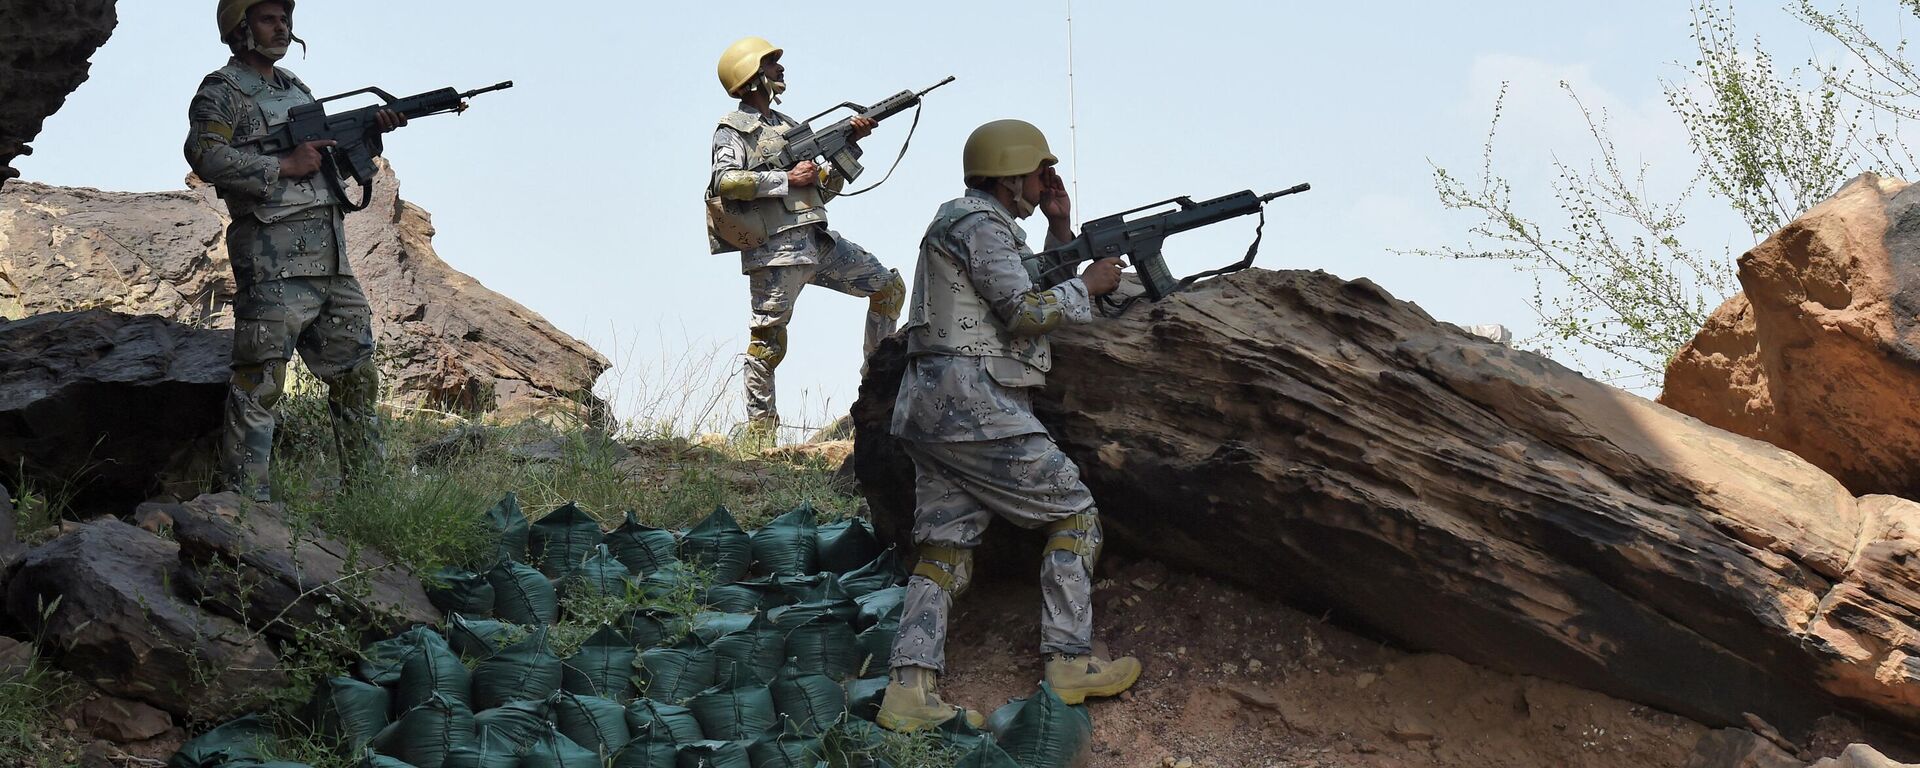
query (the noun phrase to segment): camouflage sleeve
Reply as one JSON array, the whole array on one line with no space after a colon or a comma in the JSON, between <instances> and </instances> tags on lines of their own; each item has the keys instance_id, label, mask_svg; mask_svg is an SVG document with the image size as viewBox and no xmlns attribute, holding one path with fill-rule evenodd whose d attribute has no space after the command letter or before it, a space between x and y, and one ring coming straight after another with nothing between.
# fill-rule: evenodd
<instances>
[{"instance_id":1,"label":"camouflage sleeve","mask_svg":"<svg viewBox=\"0 0 1920 768\"><path fill-rule=\"evenodd\" d=\"M788 193L788 180L785 173L774 171L757 172L746 170L746 158L750 154L743 135L727 127L717 127L712 140L712 191L719 197L737 200L749 200L765 197L785 197Z\"/></svg>"},{"instance_id":2,"label":"camouflage sleeve","mask_svg":"<svg viewBox=\"0 0 1920 768\"><path fill-rule=\"evenodd\" d=\"M239 93L220 83L206 83L194 96L189 109L190 133L185 145L185 157L195 174L225 193L264 199L279 176L279 162L277 158L237 149L232 146L234 129L242 110L250 107Z\"/></svg>"},{"instance_id":3,"label":"camouflage sleeve","mask_svg":"<svg viewBox=\"0 0 1920 768\"><path fill-rule=\"evenodd\" d=\"M1076 277L1049 288L1042 288L1034 284L1022 262L1022 250L1009 229L989 216L977 214L961 221L951 230L955 252L967 255L965 266L974 285L1010 333L1021 337L1042 335L1065 323L1086 323L1092 320L1091 302L1084 283Z\"/></svg>"}]
</instances>

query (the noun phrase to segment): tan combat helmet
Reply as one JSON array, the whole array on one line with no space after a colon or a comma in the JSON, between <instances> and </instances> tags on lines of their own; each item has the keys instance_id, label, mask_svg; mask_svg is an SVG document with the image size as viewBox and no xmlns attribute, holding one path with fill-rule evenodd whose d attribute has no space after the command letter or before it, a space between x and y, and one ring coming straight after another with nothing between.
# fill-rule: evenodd
<instances>
[{"instance_id":1,"label":"tan combat helmet","mask_svg":"<svg viewBox=\"0 0 1920 768\"><path fill-rule=\"evenodd\" d=\"M253 6L269 0L219 0L217 8L217 19L219 26L220 39L225 42L231 32L245 20L247 11ZM293 12L295 4L294 0L277 0L284 3L289 14Z\"/></svg>"},{"instance_id":2,"label":"tan combat helmet","mask_svg":"<svg viewBox=\"0 0 1920 768\"><path fill-rule=\"evenodd\" d=\"M783 53L783 49L776 47L764 38L749 35L740 39L730 45L719 59L717 66L718 78L729 95L736 95L739 90L748 84L759 74L763 62L767 56L778 56Z\"/></svg>"},{"instance_id":3,"label":"tan combat helmet","mask_svg":"<svg viewBox=\"0 0 1920 768\"><path fill-rule=\"evenodd\" d=\"M974 130L965 143L963 153L964 178L1023 176L1044 166L1058 164L1058 159L1051 152L1044 134L1035 126L1022 120L1004 119L987 123Z\"/></svg>"}]
</instances>

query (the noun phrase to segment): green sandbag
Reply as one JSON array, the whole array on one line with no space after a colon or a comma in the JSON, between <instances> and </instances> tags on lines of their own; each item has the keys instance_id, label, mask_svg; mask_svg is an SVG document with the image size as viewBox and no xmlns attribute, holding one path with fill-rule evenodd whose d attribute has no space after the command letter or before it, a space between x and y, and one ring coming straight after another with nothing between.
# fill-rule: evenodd
<instances>
[{"instance_id":1,"label":"green sandbag","mask_svg":"<svg viewBox=\"0 0 1920 768\"><path fill-rule=\"evenodd\" d=\"M648 649L640 654L638 674L642 695L666 703L681 703L713 685L714 675L713 654L709 648L680 646L676 647Z\"/></svg>"},{"instance_id":2,"label":"green sandbag","mask_svg":"<svg viewBox=\"0 0 1920 768\"><path fill-rule=\"evenodd\" d=\"M533 523L530 530L529 548L536 565L542 573L556 580L562 579L591 555L600 544L604 535L595 519L575 504L569 502Z\"/></svg>"},{"instance_id":3,"label":"green sandbag","mask_svg":"<svg viewBox=\"0 0 1920 768\"><path fill-rule=\"evenodd\" d=\"M519 755L523 746L499 730L480 725L476 727L477 738L473 742L456 747L448 752L442 768L518 768L521 764Z\"/></svg>"},{"instance_id":4,"label":"green sandbag","mask_svg":"<svg viewBox=\"0 0 1920 768\"><path fill-rule=\"evenodd\" d=\"M839 574L858 570L881 554L882 547L867 521L860 519L848 519L819 526L817 534L817 566L819 570Z\"/></svg>"},{"instance_id":5,"label":"green sandbag","mask_svg":"<svg viewBox=\"0 0 1920 768\"><path fill-rule=\"evenodd\" d=\"M625 709L618 701L594 696L587 696L570 693L559 693L549 700L558 729L569 739L579 746L610 757L632 740Z\"/></svg>"},{"instance_id":6,"label":"green sandbag","mask_svg":"<svg viewBox=\"0 0 1920 768\"><path fill-rule=\"evenodd\" d=\"M817 532L814 507L804 502L792 510L775 518L751 534L751 554L761 572L782 575L810 574L814 572L817 552Z\"/></svg>"},{"instance_id":7,"label":"green sandbag","mask_svg":"<svg viewBox=\"0 0 1920 768\"><path fill-rule=\"evenodd\" d=\"M475 733L473 712L464 703L447 696L436 694L417 707L405 713L380 733L372 742L372 746L381 753L395 757L422 768L441 768L448 753L454 748L472 741Z\"/></svg>"},{"instance_id":8,"label":"green sandbag","mask_svg":"<svg viewBox=\"0 0 1920 768\"><path fill-rule=\"evenodd\" d=\"M230 762L248 761L264 761L268 752L277 744L277 738L268 724L259 715L247 715L224 724L186 742L169 760L167 768L217 768Z\"/></svg>"},{"instance_id":9,"label":"green sandbag","mask_svg":"<svg viewBox=\"0 0 1920 768\"><path fill-rule=\"evenodd\" d=\"M851 601L852 597L841 584L837 574L822 572L813 574L774 577L773 582L787 596L787 602L799 604L841 601Z\"/></svg>"},{"instance_id":10,"label":"green sandbag","mask_svg":"<svg viewBox=\"0 0 1920 768\"><path fill-rule=\"evenodd\" d=\"M681 745L677 760L677 768L753 768L748 748L750 742L742 740L738 741L704 740Z\"/></svg>"},{"instance_id":11,"label":"green sandbag","mask_svg":"<svg viewBox=\"0 0 1920 768\"><path fill-rule=\"evenodd\" d=\"M857 599L867 594L892 587L900 586L904 580L904 575L900 570L897 551L894 547L888 547L884 552L859 569L840 575L839 582L849 595Z\"/></svg>"},{"instance_id":12,"label":"green sandbag","mask_svg":"<svg viewBox=\"0 0 1920 768\"><path fill-rule=\"evenodd\" d=\"M520 642L503 649L477 665L472 674L472 698L474 705L484 710L514 701L545 699L558 690L563 678L563 665L550 646L548 628L541 627Z\"/></svg>"},{"instance_id":13,"label":"green sandbag","mask_svg":"<svg viewBox=\"0 0 1920 768\"><path fill-rule=\"evenodd\" d=\"M668 704L647 698L633 700L626 708L627 720L633 741L684 743L701 740L706 738L690 708Z\"/></svg>"},{"instance_id":14,"label":"green sandbag","mask_svg":"<svg viewBox=\"0 0 1920 768\"><path fill-rule=\"evenodd\" d=\"M676 641L687 633L687 622L678 614L666 609L654 607L639 608L629 614L626 623L626 629L630 642L635 648L644 649Z\"/></svg>"},{"instance_id":15,"label":"green sandbag","mask_svg":"<svg viewBox=\"0 0 1920 768\"><path fill-rule=\"evenodd\" d=\"M338 742L345 754L356 754L390 722L390 695L387 688L340 675L318 685L306 716L317 732Z\"/></svg>"},{"instance_id":16,"label":"green sandbag","mask_svg":"<svg viewBox=\"0 0 1920 768\"><path fill-rule=\"evenodd\" d=\"M403 760L369 751L356 764L356 768L415 768L417 767ZM254 768L252 764L235 764L226 768Z\"/></svg>"},{"instance_id":17,"label":"green sandbag","mask_svg":"<svg viewBox=\"0 0 1920 768\"><path fill-rule=\"evenodd\" d=\"M897 613L859 633L856 639L863 669L884 671L890 667L892 649L898 636L900 619Z\"/></svg>"},{"instance_id":18,"label":"green sandbag","mask_svg":"<svg viewBox=\"0 0 1920 768\"><path fill-rule=\"evenodd\" d=\"M557 730L551 730L521 754L521 768L602 768L604 761L601 754L575 743Z\"/></svg>"},{"instance_id":19,"label":"green sandbag","mask_svg":"<svg viewBox=\"0 0 1920 768\"><path fill-rule=\"evenodd\" d=\"M759 685L730 689L718 687L710 688L689 700L687 705L701 725L702 732L711 739L736 740L757 738L778 724L778 714L768 687Z\"/></svg>"},{"instance_id":20,"label":"green sandbag","mask_svg":"<svg viewBox=\"0 0 1920 768\"><path fill-rule=\"evenodd\" d=\"M824 675L802 673L796 668L788 667L783 670L770 687L776 708L787 720L789 730L799 734L815 736L823 733L844 718L848 708L847 691L831 678Z\"/></svg>"},{"instance_id":21,"label":"green sandbag","mask_svg":"<svg viewBox=\"0 0 1920 768\"><path fill-rule=\"evenodd\" d=\"M496 542L495 562L517 561L523 562L527 561L530 526L528 519L519 506L516 493L510 492L485 514L485 524L492 533Z\"/></svg>"},{"instance_id":22,"label":"green sandbag","mask_svg":"<svg viewBox=\"0 0 1920 768\"><path fill-rule=\"evenodd\" d=\"M855 627L862 630L876 625L890 616L897 620L901 612L906 594L906 586L881 589L855 599L860 611L853 621Z\"/></svg>"},{"instance_id":23,"label":"green sandbag","mask_svg":"<svg viewBox=\"0 0 1920 768\"><path fill-rule=\"evenodd\" d=\"M639 654L626 635L617 628L610 625L604 626L583 642L576 654L563 661L562 689L571 693L594 696L623 701L632 698L635 692L633 678L635 662Z\"/></svg>"},{"instance_id":24,"label":"green sandbag","mask_svg":"<svg viewBox=\"0 0 1920 768\"><path fill-rule=\"evenodd\" d=\"M471 707L471 674L459 657L440 634L430 631L421 634L417 650L404 662L399 680L393 685L392 706L396 715L410 710L437 694L445 695Z\"/></svg>"},{"instance_id":25,"label":"green sandbag","mask_svg":"<svg viewBox=\"0 0 1920 768\"><path fill-rule=\"evenodd\" d=\"M732 584L715 585L705 590L699 602L712 611L730 613L751 613L760 610L765 598L763 591L752 586L747 582L737 582Z\"/></svg>"},{"instance_id":26,"label":"green sandbag","mask_svg":"<svg viewBox=\"0 0 1920 768\"><path fill-rule=\"evenodd\" d=\"M461 656L478 660L489 658L503 648L525 639L531 630L527 627L509 622L490 619L470 619L456 614L448 615L445 636L450 648Z\"/></svg>"},{"instance_id":27,"label":"green sandbag","mask_svg":"<svg viewBox=\"0 0 1920 768\"><path fill-rule=\"evenodd\" d=\"M775 678L785 660L784 633L776 627L761 621L757 621L746 629L727 634L708 645L713 655L715 671L714 680L716 685L732 688L747 685L766 685Z\"/></svg>"},{"instance_id":28,"label":"green sandbag","mask_svg":"<svg viewBox=\"0 0 1920 768\"><path fill-rule=\"evenodd\" d=\"M688 531L681 542L681 559L712 574L712 583L730 583L746 577L753 560L753 549L750 536L741 528L726 507L720 506L701 522Z\"/></svg>"},{"instance_id":29,"label":"green sandbag","mask_svg":"<svg viewBox=\"0 0 1920 768\"><path fill-rule=\"evenodd\" d=\"M640 522L633 511L629 510L622 525L604 536L603 541L620 561L637 577L643 578L668 565L679 561L677 539L672 531L649 526Z\"/></svg>"},{"instance_id":30,"label":"green sandbag","mask_svg":"<svg viewBox=\"0 0 1920 768\"><path fill-rule=\"evenodd\" d=\"M623 597L627 595L630 576L628 569L603 545L596 545L589 556L572 570L559 584L559 592L566 597L575 597L593 595Z\"/></svg>"},{"instance_id":31,"label":"green sandbag","mask_svg":"<svg viewBox=\"0 0 1920 768\"><path fill-rule=\"evenodd\" d=\"M753 768L814 768L825 756L825 748L821 739L817 737L790 735L769 735L749 745L749 754Z\"/></svg>"},{"instance_id":32,"label":"green sandbag","mask_svg":"<svg viewBox=\"0 0 1920 768\"><path fill-rule=\"evenodd\" d=\"M476 733L491 732L513 744L516 753L523 751L548 732L551 726L552 713L545 699L515 701L477 712L474 717Z\"/></svg>"},{"instance_id":33,"label":"green sandbag","mask_svg":"<svg viewBox=\"0 0 1920 768\"><path fill-rule=\"evenodd\" d=\"M957 763L955 768L1024 768L1021 764L992 741L988 740L980 743Z\"/></svg>"},{"instance_id":34,"label":"green sandbag","mask_svg":"<svg viewBox=\"0 0 1920 768\"><path fill-rule=\"evenodd\" d=\"M1011 716L1000 735L998 745L1020 765L1026 768L1063 768L1081 764L1091 746L1092 723L1084 709L1067 706L1044 681L1038 693L1024 701Z\"/></svg>"},{"instance_id":35,"label":"green sandbag","mask_svg":"<svg viewBox=\"0 0 1920 768\"><path fill-rule=\"evenodd\" d=\"M615 758L611 768L676 768L677 764L678 745L670 741L644 741L636 740L631 742Z\"/></svg>"},{"instance_id":36,"label":"green sandbag","mask_svg":"<svg viewBox=\"0 0 1920 768\"><path fill-rule=\"evenodd\" d=\"M392 638L372 643L361 651L362 659L356 667L361 679L379 685L392 685L398 682L407 659L417 653L426 636L436 634L430 627L418 626Z\"/></svg>"},{"instance_id":37,"label":"green sandbag","mask_svg":"<svg viewBox=\"0 0 1920 768\"><path fill-rule=\"evenodd\" d=\"M493 587L484 574L457 567L445 567L435 572L426 585L426 592L431 604L444 613L464 615L473 618L485 618L493 614L495 595Z\"/></svg>"},{"instance_id":38,"label":"green sandbag","mask_svg":"<svg viewBox=\"0 0 1920 768\"><path fill-rule=\"evenodd\" d=\"M785 652L795 666L805 673L823 674L838 681L857 675L865 658L856 634L848 624L831 616L820 616L787 633Z\"/></svg>"},{"instance_id":39,"label":"green sandbag","mask_svg":"<svg viewBox=\"0 0 1920 768\"><path fill-rule=\"evenodd\" d=\"M531 626L549 626L557 620L559 608L557 592L552 582L537 569L516 561L504 561L488 573L488 579L495 589L496 598L494 611L497 618L519 624Z\"/></svg>"},{"instance_id":40,"label":"green sandbag","mask_svg":"<svg viewBox=\"0 0 1920 768\"><path fill-rule=\"evenodd\" d=\"M876 717L890 679L883 669L877 676L849 680L845 685L847 707L851 714L866 721L873 721Z\"/></svg>"},{"instance_id":41,"label":"green sandbag","mask_svg":"<svg viewBox=\"0 0 1920 768\"><path fill-rule=\"evenodd\" d=\"M684 594L693 593L700 589L701 583L699 577L690 570L686 564L676 561L655 570L640 582L640 588L644 597L651 599L674 599Z\"/></svg>"},{"instance_id":42,"label":"green sandbag","mask_svg":"<svg viewBox=\"0 0 1920 768\"><path fill-rule=\"evenodd\" d=\"M741 613L737 614L714 612L702 612L695 615L691 623L690 632L702 645L709 645L723 636L748 629L760 618L754 613Z\"/></svg>"}]
</instances>

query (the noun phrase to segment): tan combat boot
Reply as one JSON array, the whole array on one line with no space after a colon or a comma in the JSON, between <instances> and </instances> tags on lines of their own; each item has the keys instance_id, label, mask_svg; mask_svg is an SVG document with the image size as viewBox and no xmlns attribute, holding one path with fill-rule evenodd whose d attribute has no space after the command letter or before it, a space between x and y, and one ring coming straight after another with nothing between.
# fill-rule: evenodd
<instances>
[{"instance_id":1,"label":"tan combat boot","mask_svg":"<svg viewBox=\"0 0 1920 768\"><path fill-rule=\"evenodd\" d=\"M1108 661L1092 655L1048 654L1045 669L1045 681L1066 704L1082 704L1087 697L1106 697L1116 695L1132 686L1140 676L1142 667L1139 661L1131 657L1124 657Z\"/></svg>"},{"instance_id":2,"label":"tan combat boot","mask_svg":"<svg viewBox=\"0 0 1920 768\"><path fill-rule=\"evenodd\" d=\"M959 715L964 715L969 724L976 728L983 726L986 718L980 713L946 703L936 693L937 676L934 671L920 667L905 666L892 669L890 682L885 692L877 719L879 725L893 731L908 733L935 727Z\"/></svg>"}]
</instances>

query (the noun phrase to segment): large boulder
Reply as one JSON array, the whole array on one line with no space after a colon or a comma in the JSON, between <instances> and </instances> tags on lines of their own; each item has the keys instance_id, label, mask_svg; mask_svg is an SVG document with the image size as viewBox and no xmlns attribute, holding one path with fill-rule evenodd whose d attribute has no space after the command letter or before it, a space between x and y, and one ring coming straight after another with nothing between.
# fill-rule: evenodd
<instances>
[{"instance_id":1,"label":"large boulder","mask_svg":"<svg viewBox=\"0 0 1920 768\"><path fill-rule=\"evenodd\" d=\"M43 494L77 512L127 513L137 501L163 489L166 478L180 479L183 485L205 473L204 460L211 455L211 432L218 425L227 387L231 332L191 327L153 316L130 316L103 310L44 314L0 324L0 465L8 475L17 471L32 479Z\"/></svg>"},{"instance_id":2,"label":"large boulder","mask_svg":"<svg viewBox=\"0 0 1920 768\"><path fill-rule=\"evenodd\" d=\"M7 586L6 607L14 617L26 622L59 667L113 696L141 701L173 714L198 719L219 719L249 709L267 692L287 683L277 658L262 637L236 622L207 612L176 595L171 587L182 579L178 545L115 519L92 522L29 552Z\"/></svg>"},{"instance_id":3,"label":"large boulder","mask_svg":"<svg viewBox=\"0 0 1920 768\"><path fill-rule=\"evenodd\" d=\"M87 79L92 54L109 38L117 23L115 0L0 0L0 187L19 173L9 165L16 156L31 153L27 144L37 136L44 120L62 106L66 97Z\"/></svg>"},{"instance_id":4,"label":"large boulder","mask_svg":"<svg viewBox=\"0 0 1920 768\"><path fill-rule=\"evenodd\" d=\"M493 413L506 420L558 410L576 414L601 407L590 390L609 362L590 347L555 328L541 316L451 267L433 251L431 219L424 210L398 197L399 183L383 160L369 207L348 215L349 257L373 307L380 363L391 395L402 402ZM10 317L94 307L161 315L186 324L229 329L234 289L224 239L227 213L212 189L193 180L193 190L132 194L18 182L0 190L0 316Z\"/></svg>"},{"instance_id":5,"label":"large boulder","mask_svg":"<svg viewBox=\"0 0 1920 768\"><path fill-rule=\"evenodd\" d=\"M1669 364L1660 402L1716 426L1786 448L1834 475L1856 494L1883 493L1920 499L1920 411L1912 406L1920 400L1920 191L1900 181L1867 174L1859 177L1739 258L1739 278L1744 291L1718 308L1698 335Z\"/></svg>"},{"instance_id":6,"label":"large boulder","mask_svg":"<svg viewBox=\"0 0 1920 768\"><path fill-rule=\"evenodd\" d=\"M209 494L181 504L157 505L171 520L184 565L182 588L202 605L281 639L294 640L304 631L339 623L351 632L368 635L368 640L383 639L418 624L437 624L442 617L429 600L420 580L406 568L375 551L354 547L314 527L291 520L280 505L255 504L233 493Z\"/></svg>"},{"instance_id":7,"label":"large boulder","mask_svg":"<svg viewBox=\"0 0 1920 768\"><path fill-rule=\"evenodd\" d=\"M1799 733L1831 711L1851 712L1909 729L1920 723L1920 597L1908 566L1920 505L1888 497L1859 502L1835 479L1785 450L1717 429L1632 394L1591 381L1543 357L1510 348L1439 322L1366 280L1349 282L1321 273L1249 270L1107 320L1055 332L1053 372L1035 409L1082 471L1100 505L1111 546L1320 607L1414 648L1442 651L1492 668L1558 679L1723 726L1743 724L1748 712ZM911 518L913 475L885 431L903 364L898 337L872 360L856 406L856 469L878 526L898 536Z\"/></svg>"}]
</instances>

